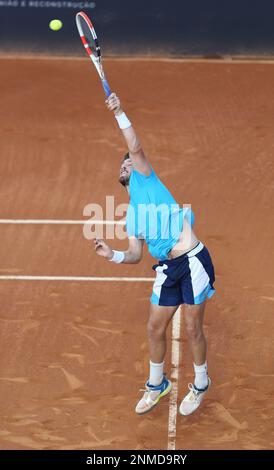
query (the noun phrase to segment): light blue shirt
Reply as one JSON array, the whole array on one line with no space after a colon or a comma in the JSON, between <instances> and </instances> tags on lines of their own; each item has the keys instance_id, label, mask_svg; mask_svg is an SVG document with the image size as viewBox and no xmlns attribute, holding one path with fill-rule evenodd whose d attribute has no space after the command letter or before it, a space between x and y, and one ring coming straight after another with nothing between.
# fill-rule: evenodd
<instances>
[{"instance_id":1,"label":"light blue shirt","mask_svg":"<svg viewBox=\"0 0 274 470\"><path fill-rule=\"evenodd\" d=\"M168 253L177 242L183 227L183 222L185 215L191 226L194 222L194 214L190 208L180 208L172 195L160 180L152 168L150 176L146 176L133 169L130 177L129 188L130 202L127 210L126 221L126 226L128 237L133 236L146 241L150 254L154 257L160 260L167 259Z\"/></svg>"}]
</instances>

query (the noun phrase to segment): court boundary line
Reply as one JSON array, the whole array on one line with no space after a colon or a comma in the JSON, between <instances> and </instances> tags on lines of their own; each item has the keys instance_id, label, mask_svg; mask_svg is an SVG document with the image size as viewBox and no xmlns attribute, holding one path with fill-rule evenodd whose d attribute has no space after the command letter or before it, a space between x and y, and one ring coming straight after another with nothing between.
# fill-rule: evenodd
<instances>
[{"instance_id":1,"label":"court boundary line","mask_svg":"<svg viewBox=\"0 0 274 470\"><path fill-rule=\"evenodd\" d=\"M155 281L155 278L145 277L106 277L84 276L58 276L36 275L11 275L8 274L4 275L0 275L0 281L8 280L19 281L66 281L95 282L151 282Z\"/></svg>"},{"instance_id":2,"label":"court boundary line","mask_svg":"<svg viewBox=\"0 0 274 470\"><path fill-rule=\"evenodd\" d=\"M62 219L0 219L0 224L7 224L38 225L45 225L49 224L58 225L64 225L68 224L73 225L91 225L95 224L100 225L126 225L126 220L101 220L97 219L91 220L93 219L84 220Z\"/></svg>"},{"instance_id":3,"label":"court boundary line","mask_svg":"<svg viewBox=\"0 0 274 470\"><path fill-rule=\"evenodd\" d=\"M170 393L169 407L168 428L168 441L167 450L176 450L176 436L177 426L178 404L178 393L179 375L180 353L180 346L181 318L181 307L180 305L173 316L172 325L171 354L171 370L170 377L172 380L172 389Z\"/></svg>"}]
</instances>

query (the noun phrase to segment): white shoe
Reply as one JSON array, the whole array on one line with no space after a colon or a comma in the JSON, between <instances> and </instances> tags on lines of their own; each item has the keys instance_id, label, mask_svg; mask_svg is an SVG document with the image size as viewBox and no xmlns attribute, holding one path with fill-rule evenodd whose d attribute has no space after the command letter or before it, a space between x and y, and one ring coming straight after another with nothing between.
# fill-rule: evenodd
<instances>
[{"instance_id":1,"label":"white shoe","mask_svg":"<svg viewBox=\"0 0 274 470\"><path fill-rule=\"evenodd\" d=\"M145 390L140 390L145 392L142 398L138 403L135 409L135 412L140 415L146 413L156 406L160 399L169 393L172 389L172 385L170 381L164 376L162 383L158 386L154 386L150 385L148 381L147 381Z\"/></svg>"},{"instance_id":2,"label":"white shoe","mask_svg":"<svg viewBox=\"0 0 274 470\"><path fill-rule=\"evenodd\" d=\"M188 387L190 391L182 401L180 406L179 409L180 414L186 416L192 414L201 404L201 403L211 384L211 380L208 376L208 385L205 390L200 391L192 384L188 384Z\"/></svg>"}]
</instances>

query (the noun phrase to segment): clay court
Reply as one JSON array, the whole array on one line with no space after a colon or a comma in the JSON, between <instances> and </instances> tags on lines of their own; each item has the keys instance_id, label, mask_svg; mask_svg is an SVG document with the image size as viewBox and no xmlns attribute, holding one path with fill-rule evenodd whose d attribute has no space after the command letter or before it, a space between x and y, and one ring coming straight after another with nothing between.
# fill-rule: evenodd
<instances>
[{"instance_id":1,"label":"clay court","mask_svg":"<svg viewBox=\"0 0 274 470\"><path fill-rule=\"evenodd\" d=\"M274 447L273 424L273 359L274 257L273 242L274 220L273 109L274 63L234 61L134 60L108 59L103 63L112 88L121 96L124 108L132 121L155 170L180 203L191 203L196 216L195 231L211 252L216 270L216 295L208 303L204 329L208 340L208 363L213 385L200 409L192 417L174 416L174 394L164 398L152 412L142 417L135 415L134 408L148 374L148 349L146 333L153 259L146 253L141 265L114 265L96 256L91 243L83 237L83 208L92 201L105 207L105 195L114 195L116 205L127 201L126 194L117 182L120 159L126 151L122 137L112 116L105 108L103 90L87 59L6 58L0 60L1 118L1 187L1 247L1 306L0 449L269 449ZM178 343L170 328L167 370L173 372L178 406L193 378L192 361L182 321L180 339L180 361L176 364L171 362L172 347ZM124 249L128 243L115 240L112 245L117 249ZM32 276L28 280L19 276Z\"/></svg>"}]
</instances>

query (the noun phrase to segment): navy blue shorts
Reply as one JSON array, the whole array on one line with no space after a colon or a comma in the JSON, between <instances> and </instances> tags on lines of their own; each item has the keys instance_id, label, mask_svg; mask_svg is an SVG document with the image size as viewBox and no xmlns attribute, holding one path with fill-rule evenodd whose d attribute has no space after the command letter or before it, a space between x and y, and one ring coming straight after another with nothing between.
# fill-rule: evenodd
<instances>
[{"instance_id":1,"label":"navy blue shorts","mask_svg":"<svg viewBox=\"0 0 274 470\"><path fill-rule=\"evenodd\" d=\"M201 304L206 298L210 298L215 292L213 285L215 280L214 269L210 255L206 247L200 241L199 244L192 250L176 258L164 260L153 266L153 268L156 272L156 278L153 287L153 292L151 298L151 303L163 306L177 306L183 304Z\"/></svg>"}]
</instances>

